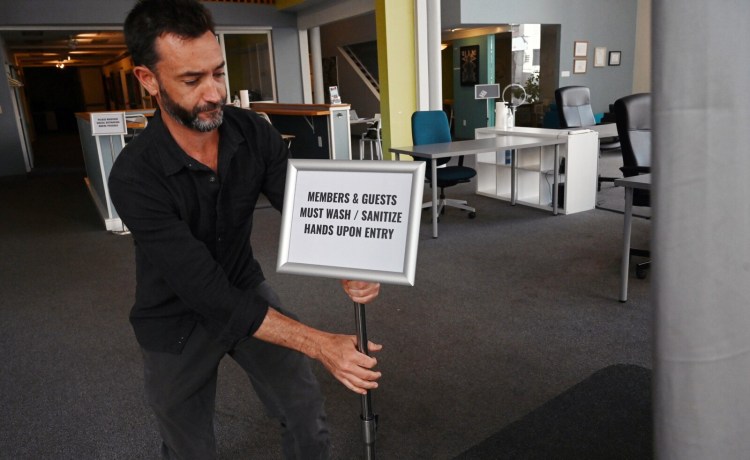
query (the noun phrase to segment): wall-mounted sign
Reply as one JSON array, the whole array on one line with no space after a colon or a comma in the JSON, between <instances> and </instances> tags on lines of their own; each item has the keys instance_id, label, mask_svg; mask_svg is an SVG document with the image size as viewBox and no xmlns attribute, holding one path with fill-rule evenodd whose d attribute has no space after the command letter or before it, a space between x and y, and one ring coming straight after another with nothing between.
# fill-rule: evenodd
<instances>
[{"instance_id":1,"label":"wall-mounted sign","mask_svg":"<svg viewBox=\"0 0 750 460\"><path fill-rule=\"evenodd\" d=\"M425 169L425 162L341 161L293 159L289 161L277 268L279 272L410 285L414 283Z\"/></svg>"},{"instance_id":2,"label":"wall-mounted sign","mask_svg":"<svg viewBox=\"0 0 750 460\"><path fill-rule=\"evenodd\" d=\"M475 85L475 99L485 99L500 98L500 93L499 84L481 84L479 85Z\"/></svg>"},{"instance_id":3,"label":"wall-mounted sign","mask_svg":"<svg viewBox=\"0 0 750 460\"><path fill-rule=\"evenodd\" d=\"M127 127L124 112L99 112L95 113L90 113L91 121L92 135L123 135L127 133Z\"/></svg>"}]
</instances>

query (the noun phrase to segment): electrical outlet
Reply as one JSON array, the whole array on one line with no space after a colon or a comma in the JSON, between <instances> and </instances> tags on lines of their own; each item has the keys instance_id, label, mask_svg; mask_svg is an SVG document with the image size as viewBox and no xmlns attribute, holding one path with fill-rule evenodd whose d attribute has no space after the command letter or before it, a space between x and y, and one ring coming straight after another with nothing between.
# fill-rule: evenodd
<instances>
[{"instance_id":1,"label":"electrical outlet","mask_svg":"<svg viewBox=\"0 0 750 460\"><path fill-rule=\"evenodd\" d=\"M2 106L0 106L0 114L2 114L3 113L2 108Z\"/></svg>"},{"instance_id":2,"label":"electrical outlet","mask_svg":"<svg viewBox=\"0 0 750 460\"><path fill-rule=\"evenodd\" d=\"M466 125L466 120L464 119L462 125L463 123L464 128Z\"/></svg>"},{"instance_id":3,"label":"electrical outlet","mask_svg":"<svg viewBox=\"0 0 750 460\"><path fill-rule=\"evenodd\" d=\"M561 73L561 77L570 77L570 71L562 71Z\"/></svg>"},{"instance_id":4,"label":"electrical outlet","mask_svg":"<svg viewBox=\"0 0 750 460\"><path fill-rule=\"evenodd\" d=\"M322 140L322 136L318 136L318 147L321 148L322 148L323 145Z\"/></svg>"}]
</instances>

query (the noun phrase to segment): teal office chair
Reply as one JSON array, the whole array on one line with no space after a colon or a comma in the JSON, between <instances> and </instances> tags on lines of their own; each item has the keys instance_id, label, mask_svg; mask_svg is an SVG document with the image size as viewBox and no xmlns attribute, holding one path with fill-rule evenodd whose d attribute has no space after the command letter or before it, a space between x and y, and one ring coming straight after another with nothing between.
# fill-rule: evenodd
<instances>
[{"instance_id":1,"label":"teal office chair","mask_svg":"<svg viewBox=\"0 0 750 460\"><path fill-rule=\"evenodd\" d=\"M462 183L466 183L476 176L476 170L469 167L463 166L464 156L459 156L457 165L446 165L450 161L449 157L437 159L437 178L431 178L431 160L417 157L414 161L426 161L426 179L432 187L440 187L439 205L439 213L443 215L445 206L455 207L468 212L469 219L476 217L476 209L467 205L467 201L451 199L445 197L444 189ZM432 111L418 111L413 114L411 120L413 145L417 145L452 142L449 124L445 111L440 110ZM427 203L422 207L431 207L432 203Z\"/></svg>"}]
</instances>

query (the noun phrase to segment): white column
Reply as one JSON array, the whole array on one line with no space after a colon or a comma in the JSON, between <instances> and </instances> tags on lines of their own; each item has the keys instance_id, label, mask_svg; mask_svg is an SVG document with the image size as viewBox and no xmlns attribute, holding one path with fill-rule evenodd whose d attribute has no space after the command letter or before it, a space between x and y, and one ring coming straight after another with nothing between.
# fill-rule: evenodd
<instances>
[{"instance_id":1,"label":"white column","mask_svg":"<svg viewBox=\"0 0 750 460\"><path fill-rule=\"evenodd\" d=\"M429 91L429 106L431 110L442 110L443 106L442 87L441 43L441 0L431 0L428 2L427 17L427 40Z\"/></svg>"},{"instance_id":2,"label":"white column","mask_svg":"<svg viewBox=\"0 0 750 460\"><path fill-rule=\"evenodd\" d=\"M427 24L428 18L427 7L427 0L415 0L415 26L416 74L417 86L416 90L417 98L417 110L423 111L430 109L430 92L429 88L430 82L429 78L428 47L428 28Z\"/></svg>"},{"instance_id":3,"label":"white column","mask_svg":"<svg viewBox=\"0 0 750 460\"><path fill-rule=\"evenodd\" d=\"M300 30L298 34L299 40L299 45L301 61L301 75L303 98L303 103L307 104L312 103L312 88L310 62L310 50L307 30Z\"/></svg>"},{"instance_id":4,"label":"white column","mask_svg":"<svg viewBox=\"0 0 750 460\"><path fill-rule=\"evenodd\" d=\"M746 459L750 450L750 282L750 215L748 177L750 158L746 150L750 142L750 57L735 46L750 42L747 20L750 16L750 3L745 0L707 2L703 0L653 0L653 137L652 162L653 254L652 282L655 316L655 392L654 396L655 458L662 460Z\"/></svg>"},{"instance_id":5,"label":"white column","mask_svg":"<svg viewBox=\"0 0 750 460\"><path fill-rule=\"evenodd\" d=\"M314 84L313 101L317 104L323 104L325 101L325 94L323 84L322 55L320 39L320 30L318 26L313 28L309 29L309 38L311 50L311 58L313 70L313 78Z\"/></svg>"}]
</instances>

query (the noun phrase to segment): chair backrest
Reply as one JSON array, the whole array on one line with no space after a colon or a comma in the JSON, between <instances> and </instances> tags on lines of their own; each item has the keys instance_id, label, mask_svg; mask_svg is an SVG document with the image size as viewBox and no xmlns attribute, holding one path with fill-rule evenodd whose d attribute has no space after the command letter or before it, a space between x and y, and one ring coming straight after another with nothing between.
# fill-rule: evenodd
<instances>
[{"instance_id":1,"label":"chair backrest","mask_svg":"<svg viewBox=\"0 0 750 460\"><path fill-rule=\"evenodd\" d=\"M412 135L413 145L418 145L438 143L451 142L451 138L449 125L447 117L444 111L440 110L433 110L429 111L420 111L414 112L411 119Z\"/></svg>"},{"instance_id":2,"label":"chair backrest","mask_svg":"<svg viewBox=\"0 0 750 460\"><path fill-rule=\"evenodd\" d=\"M414 112L411 118L412 137L413 145L418 145L451 142L452 140L447 115L443 110L431 110L429 111L420 111ZM451 159L447 157L436 160L437 164L440 165L447 163ZM428 161L423 158L415 157L415 160L419 160Z\"/></svg>"},{"instance_id":3,"label":"chair backrest","mask_svg":"<svg viewBox=\"0 0 750 460\"><path fill-rule=\"evenodd\" d=\"M597 125L591 104L590 91L588 87L580 86L568 86L559 88L555 92L555 99L558 110L561 128L573 128Z\"/></svg>"},{"instance_id":4,"label":"chair backrest","mask_svg":"<svg viewBox=\"0 0 750 460\"><path fill-rule=\"evenodd\" d=\"M651 164L651 95L647 93L638 93L621 98L615 101L614 108L617 127L620 140L623 159L623 175L630 176L638 174L638 169L650 168Z\"/></svg>"}]
</instances>

